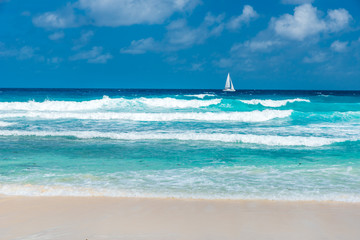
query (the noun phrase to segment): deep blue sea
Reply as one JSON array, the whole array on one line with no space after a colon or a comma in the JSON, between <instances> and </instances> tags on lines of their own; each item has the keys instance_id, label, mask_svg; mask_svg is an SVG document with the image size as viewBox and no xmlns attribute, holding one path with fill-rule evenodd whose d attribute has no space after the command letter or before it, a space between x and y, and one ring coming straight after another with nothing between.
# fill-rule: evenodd
<instances>
[{"instance_id":1,"label":"deep blue sea","mask_svg":"<svg viewBox=\"0 0 360 240\"><path fill-rule=\"evenodd\" d=\"M360 92L320 91L237 91L232 93L215 90L170 90L76 89L0 89L0 194L40 196L119 196L227 199L307 200L360 202Z\"/></svg>"}]
</instances>

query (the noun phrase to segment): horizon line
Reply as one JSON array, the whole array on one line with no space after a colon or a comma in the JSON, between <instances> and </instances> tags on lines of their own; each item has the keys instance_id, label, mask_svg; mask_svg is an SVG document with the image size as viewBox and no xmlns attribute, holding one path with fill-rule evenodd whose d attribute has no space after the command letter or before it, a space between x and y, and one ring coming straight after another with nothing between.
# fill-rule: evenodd
<instances>
[{"instance_id":1,"label":"horizon line","mask_svg":"<svg viewBox=\"0 0 360 240\"><path fill-rule=\"evenodd\" d=\"M120 88L98 87L0 87L0 90L13 90L17 89L26 90L54 90L58 89L65 90L77 90L81 89L98 90L100 89L105 90L194 90L215 91L223 91L223 89L218 89L186 88L182 88L184 89L178 88ZM360 91L360 89L353 90L345 89L236 89L236 91L335 91L352 92L356 92Z\"/></svg>"}]
</instances>

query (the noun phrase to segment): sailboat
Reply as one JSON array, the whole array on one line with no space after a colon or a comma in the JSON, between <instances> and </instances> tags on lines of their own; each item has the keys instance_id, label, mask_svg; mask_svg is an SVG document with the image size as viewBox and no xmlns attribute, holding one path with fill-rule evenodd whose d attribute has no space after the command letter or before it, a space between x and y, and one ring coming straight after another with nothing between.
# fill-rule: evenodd
<instances>
[{"instance_id":1,"label":"sailboat","mask_svg":"<svg viewBox=\"0 0 360 240\"><path fill-rule=\"evenodd\" d=\"M235 92L234 86L231 79L230 74L228 73L225 85L225 89L224 87L223 91L231 92Z\"/></svg>"}]
</instances>

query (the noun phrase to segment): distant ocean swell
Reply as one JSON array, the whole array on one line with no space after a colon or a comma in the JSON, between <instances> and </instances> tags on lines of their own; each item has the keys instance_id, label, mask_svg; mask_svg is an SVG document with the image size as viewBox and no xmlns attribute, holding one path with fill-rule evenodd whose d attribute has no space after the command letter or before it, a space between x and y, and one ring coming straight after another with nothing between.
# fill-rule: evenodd
<instances>
[{"instance_id":1,"label":"distant ocean swell","mask_svg":"<svg viewBox=\"0 0 360 240\"><path fill-rule=\"evenodd\" d=\"M221 91L179 90L81 90L12 90L2 89L0 96L0 194L39 196L100 196L229 199L307 200L326 201L360 202L360 93L272 91L238 91L234 93L225 93Z\"/></svg>"}]
</instances>

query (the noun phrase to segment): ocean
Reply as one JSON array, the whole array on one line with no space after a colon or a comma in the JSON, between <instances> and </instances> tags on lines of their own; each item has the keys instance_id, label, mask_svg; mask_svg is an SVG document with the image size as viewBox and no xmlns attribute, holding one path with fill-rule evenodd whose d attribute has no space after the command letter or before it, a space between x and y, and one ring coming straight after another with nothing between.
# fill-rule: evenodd
<instances>
[{"instance_id":1,"label":"ocean","mask_svg":"<svg viewBox=\"0 0 360 240\"><path fill-rule=\"evenodd\" d=\"M360 91L306 91L242 90L234 92L225 92L218 90L154 90L98 89L0 89L0 194L7 195L42 196L93 196L140 197L215 199L250 199L360 202Z\"/></svg>"}]
</instances>

